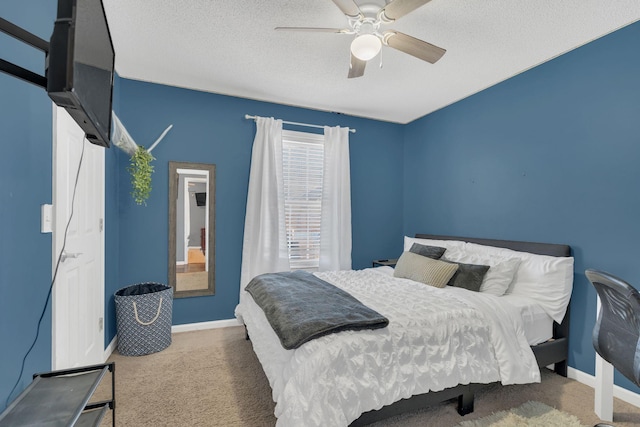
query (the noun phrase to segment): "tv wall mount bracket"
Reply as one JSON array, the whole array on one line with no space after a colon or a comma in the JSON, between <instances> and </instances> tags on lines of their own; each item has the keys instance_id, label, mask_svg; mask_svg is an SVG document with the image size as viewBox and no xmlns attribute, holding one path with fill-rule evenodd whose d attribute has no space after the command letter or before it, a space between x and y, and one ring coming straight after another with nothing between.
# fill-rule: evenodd
<instances>
[{"instance_id":1,"label":"tv wall mount bracket","mask_svg":"<svg viewBox=\"0 0 640 427\"><path fill-rule=\"evenodd\" d=\"M27 44L44 52L46 57L49 51L49 42L48 42L18 26L0 17L0 31L9 35ZM0 58L0 71L21 79L38 86L46 89L47 85L47 78L10 62Z\"/></svg>"}]
</instances>

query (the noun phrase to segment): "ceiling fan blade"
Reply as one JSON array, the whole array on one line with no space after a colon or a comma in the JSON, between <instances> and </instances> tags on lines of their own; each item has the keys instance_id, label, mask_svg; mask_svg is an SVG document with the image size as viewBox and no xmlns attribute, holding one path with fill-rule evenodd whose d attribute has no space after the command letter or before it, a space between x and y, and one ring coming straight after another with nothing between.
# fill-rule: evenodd
<instances>
[{"instance_id":1,"label":"ceiling fan blade","mask_svg":"<svg viewBox=\"0 0 640 427\"><path fill-rule=\"evenodd\" d=\"M362 12L356 3L352 0L332 0L335 5L347 16L353 18L357 18L362 16Z\"/></svg>"},{"instance_id":2,"label":"ceiling fan blade","mask_svg":"<svg viewBox=\"0 0 640 427\"><path fill-rule=\"evenodd\" d=\"M444 54L446 50L437 46L397 31L386 31L383 40L386 45L425 61L432 63L432 64L438 61Z\"/></svg>"},{"instance_id":3,"label":"ceiling fan blade","mask_svg":"<svg viewBox=\"0 0 640 427\"><path fill-rule=\"evenodd\" d=\"M350 66L348 76L348 78L354 78L363 76L365 71L366 61L361 60L356 57L352 54L351 55Z\"/></svg>"},{"instance_id":4,"label":"ceiling fan blade","mask_svg":"<svg viewBox=\"0 0 640 427\"><path fill-rule=\"evenodd\" d=\"M275 30L280 31L287 31L310 32L320 32L339 33L348 34L352 32L352 31L348 29L332 28L326 28L304 27L275 27Z\"/></svg>"},{"instance_id":5,"label":"ceiling fan blade","mask_svg":"<svg viewBox=\"0 0 640 427\"><path fill-rule=\"evenodd\" d=\"M394 0L385 6L379 13L380 18L385 21L390 22L394 21L402 17L429 2L431 0Z\"/></svg>"}]
</instances>

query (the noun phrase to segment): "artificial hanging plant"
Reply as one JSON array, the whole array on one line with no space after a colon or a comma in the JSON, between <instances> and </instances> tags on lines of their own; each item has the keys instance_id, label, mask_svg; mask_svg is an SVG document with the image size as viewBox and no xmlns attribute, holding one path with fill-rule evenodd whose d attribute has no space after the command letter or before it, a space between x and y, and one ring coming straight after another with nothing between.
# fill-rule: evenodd
<instances>
[{"instance_id":1,"label":"artificial hanging plant","mask_svg":"<svg viewBox=\"0 0 640 427\"><path fill-rule=\"evenodd\" d=\"M151 192L152 188L151 184L152 180L151 178L154 168L151 163L155 158L142 146L138 146L131 158L128 170L131 175L132 190L131 194L137 204L146 206L146 202Z\"/></svg>"}]
</instances>

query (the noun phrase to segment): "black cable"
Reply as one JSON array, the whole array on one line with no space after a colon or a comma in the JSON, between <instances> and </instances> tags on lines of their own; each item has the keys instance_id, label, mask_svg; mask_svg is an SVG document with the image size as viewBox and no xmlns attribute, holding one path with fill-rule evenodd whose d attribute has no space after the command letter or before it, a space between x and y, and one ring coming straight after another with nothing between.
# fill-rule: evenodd
<instances>
[{"instance_id":1,"label":"black cable","mask_svg":"<svg viewBox=\"0 0 640 427\"><path fill-rule=\"evenodd\" d=\"M14 392L19 384L24 371L27 357L34 348L40 333L40 327L52 294L52 290L55 282L60 264L62 259L62 255L65 250L68 232L74 211L74 203L79 177L84 155L86 141L83 138L82 149L75 180L71 202L71 212L67 223L65 229L63 240L62 248L58 256L52 279L45 302L43 309L37 324L36 335L31 345L22 359L21 369L16 382L7 397L5 404L7 408L9 405L11 396Z\"/></svg>"}]
</instances>

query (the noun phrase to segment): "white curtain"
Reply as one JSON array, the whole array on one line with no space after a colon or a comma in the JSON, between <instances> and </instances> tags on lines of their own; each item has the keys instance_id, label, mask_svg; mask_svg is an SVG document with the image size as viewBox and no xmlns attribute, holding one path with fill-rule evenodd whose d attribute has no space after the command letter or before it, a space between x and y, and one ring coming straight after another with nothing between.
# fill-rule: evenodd
<instances>
[{"instance_id":1,"label":"white curtain","mask_svg":"<svg viewBox=\"0 0 640 427\"><path fill-rule=\"evenodd\" d=\"M351 214L350 180L349 141L349 128L324 126L325 139L324 146L324 167L320 253L319 271L334 270L350 270L352 265L351 255L352 243Z\"/></svg>"},{"instance_id":2,"label":"white curtain","mask_svg":"<svg viewBox=\"0 0 640 427\"><path fill-rule=\"evenodd\" d=\"M256 134L253 145L250 172L245 221L240 288L240 299L245 293L244 288L253 277L264 273L290 270L284 222L284 202L282 174L282 121L271 118L256 117Z\"/></svg>"},{"instance_id":3,"label":"white curtain","mask_svg":"<svg viewBox=\"0 0 640 427\"><path fill-rule=\"evenodd\" d=\"M245 222L240 287L240 300L247 293L243 290L253 277L264 273L290 271L284 219L284 190L282 172L282 121L271 118L256 117L256 135L253 144ZM351 215L350 176L348 128L332 127L325 127L323 188L319 270L351 270Z\"/></svg>"}]
</instances>

